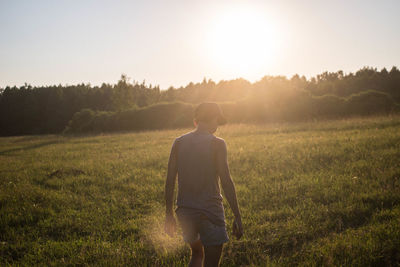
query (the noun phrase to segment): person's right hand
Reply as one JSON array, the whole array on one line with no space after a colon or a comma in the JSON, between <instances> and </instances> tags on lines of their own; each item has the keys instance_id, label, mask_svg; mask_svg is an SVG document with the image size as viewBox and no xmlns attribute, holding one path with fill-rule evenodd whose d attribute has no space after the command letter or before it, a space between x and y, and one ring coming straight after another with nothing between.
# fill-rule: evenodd
<instances>
[{"instance_id":1,"label":"person's right hand","mask_svg":"<svg viewBox=\"0 0 400 267\"><path fill-rule=\"evenodd\" d=\"M233 235L238 239L240 239L241 238L243 234L243 230L242 223L240 219L239 220L235 219L233 223L233 228L232 226L233 231Z\"/></svg>"}]
</instances>

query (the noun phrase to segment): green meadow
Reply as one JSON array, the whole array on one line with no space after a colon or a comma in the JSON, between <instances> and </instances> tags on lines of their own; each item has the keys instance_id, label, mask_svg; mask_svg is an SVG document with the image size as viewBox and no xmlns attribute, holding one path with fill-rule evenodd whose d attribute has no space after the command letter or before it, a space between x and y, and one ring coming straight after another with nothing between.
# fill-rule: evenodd
<instances>
[{"instance_id":1,"label":"green meadow","mask_svg":"<svg viewBox=\"0 0 400 267\"><path fill-rule=\"evenodd\" d=\"M291 265L314 266L364 266L368 265L395 266L400 265L400 115L387 117L352 118L343 120L281 124L229 124L219 128L215 134L225 139L228 147L228 157L232 177L235 183L245 231L243 238L237 241L230 233L230 242L224 246L221 266L286 266ZM169 152L174 138L193 129L182 129L82 136L60 135L0 137L0 266L48 265L52 266L186 266L190 257L190 249L181 241L180 228L173 239L163 233L164 207L164 190ZM232 212L224 198L228 231L231 232Z\"/></svg>"}]
</instances>

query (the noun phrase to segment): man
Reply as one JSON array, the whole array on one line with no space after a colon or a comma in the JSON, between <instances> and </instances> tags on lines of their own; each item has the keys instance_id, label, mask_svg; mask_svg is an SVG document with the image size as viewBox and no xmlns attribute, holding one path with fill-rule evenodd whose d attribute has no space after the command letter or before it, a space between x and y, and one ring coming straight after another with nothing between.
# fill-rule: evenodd
<instances>
[{"instance_id":1,"label":"man","mask_svg":"<svg viewBox=\"0 0 400 267\"><path fill-rule=\"evenodd\" d=\"M175 234L176 223L173 213L173 199L176 177L178 173L178 192L175 211L182 230L184 241L190 244L192 255L189 266L202 266L204 260L204 266L218 266L222 252L223 244L229 240L226 231L224 210L218 180L220 180L223 190L234 215L233 234L239 239L243 234L242 222L237 201L235 187L231 178L227 158L227 150L225 140L213 135L219 125L225 124L226 120L217 104L207 102L197 106L194 113L194 124L196 129L175 139L172 146L168 164L168 173L165 187L166 211L165 231L171 236Z\"/></svg>"}]
</instances>

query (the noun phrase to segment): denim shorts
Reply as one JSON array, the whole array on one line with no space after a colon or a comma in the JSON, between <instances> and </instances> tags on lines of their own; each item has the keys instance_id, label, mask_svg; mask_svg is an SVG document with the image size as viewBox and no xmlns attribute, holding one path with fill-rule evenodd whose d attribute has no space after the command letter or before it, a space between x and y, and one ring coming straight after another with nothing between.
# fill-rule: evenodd
<instances>
[{"instance_id":1,"label":"denim shorts","mask_svg":"<svg viewBox=\"0 0 400 267\"><path fill-rule=\"evenodd\" d=\"M219 245L229 241L228 234L227 236L226 226L220 226L213 223L208 219L208 217L202 214L194 215L184 210L186 209L177 209L176 213L179 224L181 226L184 242L191 243L200 239L203 245L206 246Z\"/></svg>"}]
</instances>

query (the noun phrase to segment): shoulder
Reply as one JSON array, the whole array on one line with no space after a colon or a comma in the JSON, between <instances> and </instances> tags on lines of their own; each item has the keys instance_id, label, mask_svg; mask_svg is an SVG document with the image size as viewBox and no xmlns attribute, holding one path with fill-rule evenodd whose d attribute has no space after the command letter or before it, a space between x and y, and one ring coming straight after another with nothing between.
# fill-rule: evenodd
<instances>
[{"instance_id":1,"label":"shoulder","mask_svg":"<svg viewBox=\"0 0 400 267\"><path fill-rule=\"evenodd\" d=\"M226 143L224 139L220 137L216 136L214 136L213 141L218 144L225 144Z\"/></svg>"},{"instance_id":2,"label":"shoulder","mask_svg":"<svg viewBox=\"0 0 400 267\"><path fill-rule=\"evenodd\" d=\"M174 149L178 147L180 143L181 144L185 142L185 140L190 139L190 138L193 134L192 132L188 132L186 133L181 135L175 138L172 144L172 148Z\"/></svg>"},{"instance_id":3,"label":"shoulder","mask_svg":"<svg viewBox=\"0 0 400 267\"><path fill-rule=\"evenodd\" d=\"M184 139L188 138L193 135L193 134L192 130L191 132L188 132L181 135L175 138L175 140L179 141Z\"/></svg>"},{"instance_id":4,"label":"shoulder","mask_svg":"<svg viewBox=\"0 0 400 267\"><path fill-rule=\"evenodd\" d=\"M190 135L191 137L192 132L188 132L188 133L183 134L175 138L173 142L174 144L181 141L182 140L183 140L189 137Z\"/></svg>"},{"instance_id":5,"label":"shoulder","mask_svg":"<svg viewBox=\"0 0 400 267\"><path fill-rule=\"evenodd\" d=\"M213 141L213 143L217 150L224 150L222 151L226 150L226 143L224 139L216 136L214 136Z\"/></svg>"}]
</instances>

